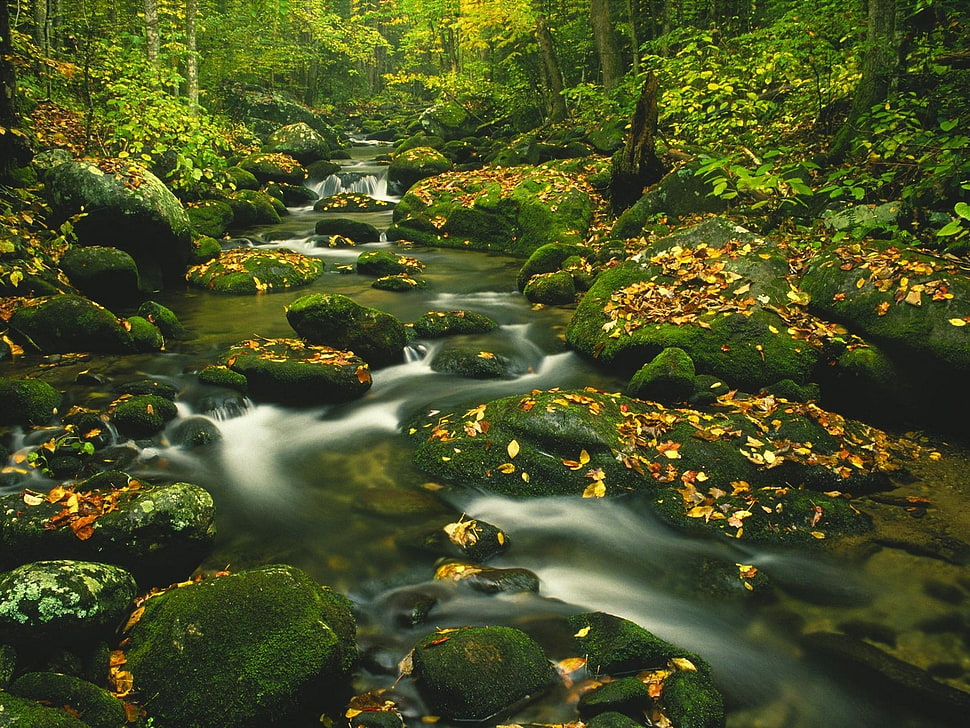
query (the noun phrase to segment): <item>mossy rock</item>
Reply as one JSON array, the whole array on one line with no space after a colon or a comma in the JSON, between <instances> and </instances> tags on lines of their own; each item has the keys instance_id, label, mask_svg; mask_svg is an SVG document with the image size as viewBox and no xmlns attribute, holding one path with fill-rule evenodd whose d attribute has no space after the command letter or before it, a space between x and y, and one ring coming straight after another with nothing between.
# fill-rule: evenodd
<instances>
[{"instance_id":1,"label":"mossy rock","mask_svg":"<svg viewBox=\"0 0 970 728\"><path fill-rule=\"evenodd\" d=\"M198 376L199 381L205 384L222 387L235 390L245 394L248 388L246 376L235 371L224 365L214 365L205 367L199 371Z\"/></svg>"},{"instance_id":2,"label":"mossy rock","mask_svg":"<svg viewBox=\"0 0 970 728\"><path fill-rule=\"evenodd\" d=\"M323 218L315 223L315 233L319 235L339 235L350 239L357 243L378 242L381 238L381 233L379 229L369 223L345 218Z\"/></svg>"},{"instance_id":3,"label":"mossy rock","mask_svg":"<svg viewBox=\"0 0 970 728\"><path fill-rule=\"evenodd\" d=\"M412 277L406 274L392 274L377 278L370 286L376 289L394 292L407 292L427 287L427 282L425 279Z\"/></svg>"},{"instance_id":4,"label":"mossy rock","mask_svg":"<svg viewBox=\"0 0 970 728\"><path fill-rule=\"evenodd\" d=\"M832 492L866 493L888 486L888 473L899 466L907 448L881 431L824 410L811 403L790 403L770 397L723 396L713 412L666 408L658 404L588 389L544 392L508 397L455 412L437 413L409 424L416 442L414 461L424 471L467 487L526 497L562 494L600 496L640 492L650 494L659 514L677 525L750 540L812 542L829 535L856 534L872 528L869 520Z\"/></svg>"},{"instance_id":5,"label":"mossy rock","mask_svg":"<svg viewBox=\"0 0 970 728\"><path fill-rule=\"evenodd\" d=\"M367 361L349 351L318 345L310 345L296 339L247 340L231 348L222 358L231 370L246 377L246 390L254 399L289 404L313 405L349 401L362 397L370 388L372 381Z\"/></svg>"},{"instance_id":6,"label":"mossy rock","mask_svg":"<svg viewBox=\"0 0 970 728\"><path fill-rule=\"evenodd\" d=\"M145 612L131 631L126 666L141 694L153 696L146 708L159 724L203 728L260 728L271 725L289 725L335 707L331 702L343 706L356 656L355 623L348 600L330 589L316 584L303 571L287 565L273 565L213 578L166 592L145 602Z\"/></svg>"},{"instance_id":7,"label":"mossy rock","mask_svg":"<svg viewBox=\"0 0 970 728\"><path fill-rule=\"evenodd\" d=\"M265 147L267 152L284 154L292 157L303 164L308 164L321 159L325 159L330 156L331 150L327 141L321 134L304 122L297 122L276 129L268 138Z\"/></svg>"},{"instance_id":8,"label":"mossy rock","mask_svg":"<svg viewBox=\"0 0 970 728\"><path fill-rule=\"evenodd\" d=\"M74 247L67 251L59 263L73 286L82 294L104 305L131 303L141 297L139 273L135 260L127 253L117 248L96 246Z\"/></svg>"},{"instance_id":9,"label":"mossy rock","mask_svg":"<svg viewBox=\"0 0 970 728\"><path fill-rule=\"evenodd\" d=\"M467 519L463 517L456 522L449 523L427 535L422 546L439 554L467 559L480 564L505 551L509 545L509 537L502 529L481 519Z\"/></svg>"},{"instance_id":10,"label":"mossy rock","mask_svg":"<svg viewBox=\"0 0 970 728\"><path fill-rule=\"evenodd\" d=\"M3 715L5 724L11 726L28 726L32 728L94 728L90 724L86 723L65 710L44 705L32 700L16 696L6 692L0 692L0 711Z\"/></svg>"},{"instance_id":11,"label":"mossy rock","mask_svg":"<svg viewBox=\"0 0 970 728\"><path fill-rule=\"evenodd\" d=\"M645 683L634 677L622 677L603 684L580 696L577 708L580 718L586 721L595 716L607 712L614 712L623 714L633 718L641 718L650 713L653 703L649 688Z\"/></svg>"},{"instance_id":12,"label":"mossy rock","mask_svg":"<svg viewBox=\"0 0 970 728\"><path fill-rule=\"evenodd\" d=\"M172 429L169 435L170 441L174 446L189 449L208 446L223 441L223 436L221 430L210 418L199 415L194 415L180 420Z\"/></svg>"},{"instance_id":13,"label":"mossy rock","mask_svg":"<svg viewBox=\"0 0 970 728\"><path fill-rule=\"evenodd\" d=\"M15 312L9 321L11 330L28 344L45 353L93 352L106 353L129 353L134 351L134 341L119 319L107 309L81 296L60 295L48 298L32 300Z\"/></svg>"},{"instance_id":14,"label":"mossy rock","mask_svg":"<svg viewBox=\"0 0 970 728\"><path fill-rule=\"evenodd\" d=\"M413 675L421 695L431 713L450 719L483 721L521 701L542 692L552 684L553 674L547 658L538 644L522 631L508 627L489 626L485 627L467 627L430 634L419 642L413 650Z\"/></svg>"},{"instance_id":15,"label":"mossy rock","mask_svg":"<svg viewBox=\"0 0 970 728\"><path fill-rule=\"evenodd\" d=\"M52 418L61 402L62 397L60 393L45 381L33 378L20 379L0 377L0 425L11 425L37 426L47 424Z\"/></svg>"},{"instance_id":16,"label":"mossy rock","mask_svg":"<svg viewBox=\"0 0 970 728\"><path fill-rule=\"evenodd\" d=\"M459 139L469 136L475 132L478 123L469 111L460 104L454 101L442 101L422 112L419 119L421 127L430 135L440 137L446 140Z\"/></svg>"},{"instance_id":17,"label":"mossy rock","mask_svg":"<svg viewBox=\"0 0 970 728\"><path fill-rule=\"evenodd\" d=\"M695 174L695 166L685 166L669 173L653 188L622 213L611 230L610 237L618 239L637 237L641 235L645 225L653 216L662 214L675 218L706 212L721 213L727 209L727 201L713 194L713 185L702 177Z\"/></svg>"},{"instance_id":18,"label":"mossy rock","mask_svg":"<svg viewBox=\"0 0 970 728\"><path fill-rule=\"evenodd\" d=\"M684 350L674 347L666 348L652 360L639 369L627 386L627 393L632 397L666 403L682 402L695 392L695 367L690 357Z\"/></svg>"},{"instance_id":19,"label":"mossy rock","mask_svg":"<svg viewBox=\"0 0 970 728\"><path fill-rule=\"evenodd\" d=\"M355 352L372 366L376 367L401 362L407 341L407 333L403 324L395 317L379 310L359 305L349 297L339 294L313 294L297 298L286 310L287 321L299 335L311 344L329 346Z\"/></svg>"},{"instance_id":20,"label":"mossy rock","mask_svg":"<svg viewBox=\"0 0 970 728\"><path fill-rule=\"evenodd\" d=\"M236 189L244 189L255 190L259 189L260 184L258 179L250 171L238 166L234 166L227 169L225 173L231 185Z\"/></svg>"},{"instance_id":21,"label":"mossy rock","mask_svg":"<svg viewBox=\"0 0 970 728\"><path fill-rule=\"evenodd\" d=\"M128 572L116 566L101 563L67 560L34 561L0 574L0 639L16 645L39 645L51 640L66 645L87 644L110 638L128 613L136 593L135 580Z\"/></svg>"},{"instance_id":22,"label":"mossy rock","mask_svg":"<svg viewBox=\"0 0 970 728\"><path fill-rule=\"evenodd\" d=\"M550 273L543 273L532 276L522 292L530 302L552 305L570 304L576 301L576 289L573 277L567 271L558 271Z\"/></svg>"},{"instance_id":23,"label":"mossy rock","mask_svg":"<svg viewBox=\"0 0 970 728\"><path fill-rule=\"evenodd\" d=\"M539 578L533 571L518 567L500 568L492 567L461 561L446 561L436 566L435 579L441 581L450 581L480 592L489 594L506 593L520 593L527 592L538 593L540 586Z\"/></svg>"},{"instance_id":24,"label":"mossy rock","mask_svg":"<svg viewBox=\"0 0 970 728\"><path fill-rule=\"evenodd\" d=\"M281 215L286 212L283 203L262 190L238 190L232 193L225 199L233 211L233 226L239 227L257 224L275 225L281 223Z\"/></svg>"},{"instance_id":25,"label":"mossy rock","mask_svg":"<svg viewBox=\"0 0 970 728\"><path fill-rule=\"evenodd\" d=\"M303 207L314 204L318 199L318 194L306 186L281 183L271 183L266 186L266 191L282 202L285 207Z\"/></svg>"},{"instance_id":26,"label":"mossy rock","mask_svg":"<svg viewBox=\"0 0 970 728\"><path fill-rule=\"evenodd\" d=\"M531 278L537 274L548 273L559 271L565 261L575 256L583 257L591 254L591 250L585 246L551 243L537 248L529 257L520 269L517 275L516 282L519 291L523 291Z\"/></svg>"},{"instance_id":27,"label":"mossy rock","mask_svg":"<svg viewBox=\"0 0 970 728\"><path fill-rule=\"evenodd\" d=\"M155 486L142 483L121 472L118 482L100 483L94 477L75 486L62 486L50 496L56 500L26 507L20 494L0 495L0 543L3 547L0 566L9 569L40 559L96 560L124 568L135 577L141 587L164 586L182 579L194 570L212 547L215 532L213 500L202 487L187 483L175 483ZM80 525L63 517L65 502L73 495L98 516L89 523ZM83 539L76 536L75 529L82 530Z\"/></svg>"},{"instance_id":28,"label":"mossy rock","mask_svg":"<svg viewBox=\"0 0 970 728\"><path fill-rule=\"evenodd\" d=\"M218 293L233 294L249 294L278 291L305 285L322 275L324 268L323 262L317 258L282 249L268 250L249 248L236 248L223 252L213 261L191 268L187 274L187 281L194 286Z\"/></svg>"},{"instance_id":29,"label":"mossy rock","mask_svg":"<svg viewBox=\"0 0 970 728\"><path fill-rule=\"evenodd\" d=\"M21 676L8 688L11 694L53 706L68 707L91 728L124 728L127 723L125 706L121 701L103 688L74 676L50 672L31 672Z\"/></svg>"},{"instance_id":30,"label":"mossy rock","mask_svg":"<svg viewBox=\"0 0 970 728\"><path fill-rule=\"evenodd\" d=\"M292 155L280 153L259 153L246 158L240 162L239 166L252 174L262 184L273 181L291 184L302 184L307 177L307 171Z\"/></svg>"},{"instance_id":31,"label":"mossy rock","mask_svg":"<svg viewBox=\"0 0 970 728\"><path fill-rule=\"evenodd\" d=\"M137 310L138 315L145 318L159 328L165 338L176 340L187 338L188 333L175 313L170 309L154 301L144 301Z\"/></svg>"},{"instance_id":32,"label":"mossy rock","mask_svg":"<svg viewBox=\"0 0 970 728\"><path fill-rule=\"evenodd\" d=\"M576 177L547 167L516 167L444 173L418 182L406 193L394 211L394 226L388 232L389 237L440 247L464 248L495 251L525 258L547 243L579 245L584 242L592 222L593 200Z\"/></svg>"},{"instance_id":33,"label":"mossy rock","mask_svg":"<svg viewBox=\"0 0 970 728\"><path fill-rule=\"evenodd\" d=\"M148 378L150 379L139 379L123 383L117 386L115 390L118 394L135 395L156 395L173 402L176 400L179 390L174 384L160 379Z\"/></svg>"},{"instance_id":34,"label":"mossy rock","mask_svg":"<svg viewBox=\"0 0 970 728\"><path fill-rule=\"evenodd\" d=\"M640 720L635 720L624 714L613 711L606 711L595 715L590 718L585 723L586 728L642 728L643 724Z\"/></svg>"},{"instance_id":35,"label":"mossy rock","mask_svg":"<svg viewBox=\"0 0 970 728\"><path fill-rule=\"evenodd\" d=\"M491 379L510 378L514 375L513 364L507 357L488 351L449 347L441 349L432 359L430 366L434 372L445 373L467 378L480 379Z\"/></svg>"},{"instance_id":36,"label":"mossy rock","mask_svg":"<svg viewBox=\"0 0 970 728\"><path fill-rule=\"evenodd\" d=\"M399 154L412 149L419 148L429 148L441 151L446 143L442 137L427 134L422 131L409 137L395 146L395 153Z\"/></svg>"},{"instance_id":37,"label":"mossy rock","mask_svg":"<svg viewBox=\"0 0 970 728\"><path fill-rule=\"evenodd\" d=\"M679 728L722 728L725 722L724 699L709 676L698 671L682 670L674 673L664 681L660 702L663 713Z\"/></svg>"},{"instance_id":38,"label":"mossy rock","mask_svg":"<svg viewBox=\"0 0 970 728\"><path fill-rule=\"evenodd\" d=\"M464 310L455 311L431 311L424 314L412 324L416 335L422 338L437 338L449 336L487 333L499 327L498 323L486 315Z\"/></svg>"},{"instance_id":39,"label":"mossy rock","mask_svg":"<svg viewBox=\"0 0 970 728\"><path fill-rule=\"evenodd\" d=\"M140 316L130 316L126 321L134 343L136 351L144 353L148 352L161 351L164 347L164 338L160 329L154 324L145 318Z\"/></svg>"},{"instance_id":40,"label":"mossy rock","mask_svg":"<svg viewBox=\"0 0 970 728\"><path fill-rule=\"evenodd\" d=\"M192 243L192 252L189 263L191 265L197 265L211 260L219 255L222 250L222 244L217 240L207 236L194 237Z\"/></svg>"},{"instance_id":41,"label":"mossy rock","mask_svg":"<svg viewBox=\"0 0 970 728\"><path fill-rule=\"evenodd\" d=\"M422 179L434 176L449 171L453 168L452 162L440 152L430 147L414 147L394 154L388 169L388 183L390 188L402 193Z\"/></svg>"},{"instance_id":42,"label":"mossy rock","mask_svg":"<svg viewBox=\"0 0 970 728\"><path fill-rule=\"evenodd\" d=\"M377 212L391 209L394 204L386 200L380 200L361 193L350 192L330 196L317 200L313 206L315 211L334 213L361 212Z\"/></svg>"},{"instance_id":43,"label":"mossy rock","mask_svg":"<svg viewBox=\"0 0 970 728\"><path fill-rule=\"evenodd\" d=\"M413 274L418 273L424 269L425 265L417 259L392 252L384 249L367 251L358 256L356 263L357 273L379 277L400 274Z\"/></svg>"},{"instance_id":44,"label":"mossy rock","mask_svg":"<svg viewBox=\"0 0 970 728\"><path fill-rule=\"evenodd\" d=\"M329 160L319 160L306 165L309 180L323 180L330 176L339 172L342 168L340 164Z\"/></svg>"},{"instance_id":45,"label":"mossy rock","mask_svg":"<svg viewBox=\"0 0 970 728\"><path fill-rule=\"evenodd\" d=\"M188 205L186 209L195 235L202 235L217 238L221 237L233 223L234 219L233 209L229 203L224 200L203 200Z\"/></svg>"},{"instance_id":46,"label":"mossy rock","mask_svg":"<svg viewBox=\"0 0 970 728\"><path fill-rule=\"evenodd\" d=\"M109 420L122 434L136 438L150 437L160 432L168 422L177 416L177 406L167 398L151 394L143 395L124 395L112 403L106 411Z\"/></svg>"}]
</instances>

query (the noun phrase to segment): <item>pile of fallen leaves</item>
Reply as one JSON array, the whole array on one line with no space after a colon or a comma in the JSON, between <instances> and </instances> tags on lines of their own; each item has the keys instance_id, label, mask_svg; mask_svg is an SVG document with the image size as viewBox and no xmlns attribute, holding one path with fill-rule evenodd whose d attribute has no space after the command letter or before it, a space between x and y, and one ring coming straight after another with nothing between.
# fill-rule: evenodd
<instances>
[{"instance_id":1,"label":"pile of fallen leaves","mask_svg":"<svg viewBox=\"0 0 970 728\"><path fill-rule=\"evenodd\" d=\"M296 360L311 365L322 365L338 367L352 366L356 367L356 377L362 384L371 381L370 367L352 352L321 345L310 345L299 339L287 338L246 339L232 347L225 363L231 369L240 356L253 355L264 361L283 363Z\"/></svg>"},{"instance_id":2,"label":"pile of fallen leaves","mask_svg":"<svg viewBox=\"0 0 970 728\"><path fill-rule=\"evenodd\" d=\"M44 526L46 530L70 529L79 540L86 540L93 536L97 519L118 509L122 500L127 500L143 486L136 480L131 480L124 487L109 490L77 491L70 485L57 485L46 494L25 490L23 496L24 503L28 506L38 506L45 503L60 507L59 511L48 519Z\"/></svg>"},{"instance_id":3,"label":"pile of fallen leaves","mask_svg":"<svg viewBox=\"0 0 970 728\"><path fill-rule=\"evenodd\" d=\"M321 263L317 258L286 249L278 249L270 251L251 248L233 248L206 262L192 267L187 272L186 277L191 280L200 280L208 283L209 288L214 288L221 277L234 273L241 273L251 276L258 292L264 292L279 287L285 288L294 284L285 267L289 267L295 275L297 285L318 274ZM282 281L263 281L253 274L253 270L269 263L278 264L278 270L274 268L274 272Z\"/></svg>"}]
</instances>

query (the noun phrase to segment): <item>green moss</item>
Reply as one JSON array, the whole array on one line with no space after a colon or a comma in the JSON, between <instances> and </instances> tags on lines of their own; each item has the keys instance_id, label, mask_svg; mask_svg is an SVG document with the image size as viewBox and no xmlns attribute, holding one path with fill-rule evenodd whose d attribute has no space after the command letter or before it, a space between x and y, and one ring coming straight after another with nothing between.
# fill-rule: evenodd
<instances>
[{"instance_id":1,"label":"green moss","mask_svg":"<svg viewBox=\"0 0 970 728\"><path fill-rule=\"evenodd\" d=\"M198 376L200 382L211 385L224 387L238 391L245 394L247 391L247 381L245 375L235 371L224 365L208 366L199 371Z\"/></svg>"},{"instance_id":2,"label":"green moss","mask_svg":"<svg viewBox=\"0 0 970 728\"><path fill-rule=\"evenodd\" d=\"M248 294L277 291L305 285L322 275L324 268L323 262L317 258L286 250L267 250L248 248L238 248L222 252L215 260L191 268L186 275L190 284L219 293L232 294Z\"/></svg>"},{"instance_id":3,"label":"green moss","mask_svg":"<svg viewBox=\"0 0 970 728\"><path fill-rule=\"evenodd\" d=\"M5 692L0 692L0 711L5 717L5 722L11 726L30 726L30 728L93 728L90 724L84 722L65 711L58 708L48 707L31 700L15 696Z\"/></svg>"},{"instance_id":4,"label":"green moss","mask_svg":"<svg viewBox=\"0 0 970 728\"><path fill-rule=\"evenodd\" d=\"M725 720L723 698L709 677L703 673L686 670L676 672L664 681L661 702L663 712L677 728L722 728Z\"/></svg>"},{"instance_id":5,"label":"green moss","mask_svg":"<svg viewBox=\"0 0 970 728\"><path fill-rule=\"evenodd\" d=\"M427 280L420 278L414 278L406 274L395 274L391 275L387 275L377 278L370 286L376 289L395 292L407 292L427 287Z\"/></svg>"},{"instance_id":6,"label":"green moss","mask_svg":"<svg viewBox=\"0 0 970 728\"><path fill-rule=\"evenodd\" d=\"M226 200L233 210L233 226L243 226L253 224L279 224L281 220L281 214L285 212L285 208L279 200L260 190L237 190L229 195Z\"/></svg>"},{"instance_id":7,"label":"green moss","mask_svg":"<svg viewBox=\"0 0 970 728\"><path fill-rule=\"evenodd\" d=\"M431 361L431 370L438 372L452 374L462 377L480 379L507 378L512 376L512 363L507 357L491 352L457 348L446 348L438 352Z\"/></svg>"},{"instance_id":8,"label":"green moss","mask_svg":"<svg viewBox=\"0 0 970 728\"><path fill-rule=\"evenodd\" d=\"M218 256L222 249L221 243L215 239L207 236L193 237L192 246L192 251L189 262L190 265L197 265L209 261Z\"/></svg>"},{"instance_id":9,"label":"green moss","mask_svg":"<svg viewBox=\"0 0 970 728\"><path fill-rule=\"evenodd\" d=\"M424 338L437 338L446 336L468 334L486 333L495 329L499 325L492 319L482 314L461 310L448 312L432 311L423 315L413 323L414 330L417 336Z\"/></svg>"},{"instance_id":10,"label":"green moss","mask_svg":"<svg viewBox=\"0 0 970 728\"><path fill-rule=\"evenodd\" d=\"M18 309L10 319L10 328L29 344L46 353L59 353L93 351L108 353L126 353L135 350L132 337L113 313L86 298L70 295L60 295L49 298L41 299Z\"/></svg>"},{"instance_id":11,"label":"green moss","mask_svg":"<svg viewBox=\"0 0 970 728\"><path fill-rule=\"evenodd\" d=\"M175 418L177 414L176 404L160 395L140 395L126 396L112 403L108 411L111 422L117 427L120 432L135 438L149 437L161 431L169 421Z\"/></svg>"},{"instance_id":12,"label":"green moss","mask_svg":"<svg viewBox=\"0 0 970 728\"><path fill-rule=\"evenodd\" d=\"M567 271L557 271L550 273L544 273L533 275L525 287L523 293L530 302L554 305L573 303L576 297L576 289L573 277Z\"/></svg>"},{"instance_id":13,"label":"green moss","mask_svg":"<svg viewBox=\"0 0 970 728\"><path fill-rule=\"evenodd\" d=\"M627 387L627 392L631 397L662 402L678 402L687 399L694 391L695 366L693 361L684 350L676 347L670 347L665 349L652 360L637 371Z\"/></svg>"},{"instance_id":14,"label":"green moss","mask_svg":"<svg viewBox=\"0 0 970 728\"><path fill-rule=\"evenodd\" d=\"M468 627L427 636L413 650L414 676L421 694L432 713L447 718L467 720L485 720L517 702L548 687L552 681L552 671L542 649L525 633L511 627Z\"/></svg>"},{"instance_id":15,"label":"green moss","mask_svg":"<svg viewBox=\"0 0 970 728\"><path fill-rule=\"evenodd\" d=\"M44 425L50 421L61 401L61 394L45 381L31 378L23 379L15 379L2 377L0 381L0 424L11 425Z\"/></svg>"},{"instance_id":16,"label":"green moss","mask_svg":"<svg viewBox=\"0 0 970 728\"><path fill-rule=\"evenodd\" d=\"M69 675L47 672L33 672L21 676L10 686L9 691L14 695L55 706L68 706L91 728L123 728L127 722L125 708L122 702L102 688L86 681Z\"/></svg>"},{"instance_id":17,"label":"green moss","mask_svg":"<svg viewBox=\"0 0 970 728\"><path fill-rule=\"evenodd\" d=\"M301 184L307 177L306 169L292 156L282 153L261 153L249 157L243 160L239 166L252 174L261 183L272 181L294 184Z\"/></svg>"},{"instance_id":18,"label":"green moss","mask_svg":"<svg viewBox=\"0 0 970 728\"><path fill-rule=\"evenodd\" d=\"M368 223L344 218L324 218L317 221L315 225L315 233L319 235L339 235L350 239L357 243L378 242L381 236L380 231L374 226Z\"/></svg>"},{"instance_id":19,"label":"green moss","mask_svg":"<svg viewBox=\"0 0 970 728\"><path fill-rule=\"evenodd\" d=\"M160 329L151 322L145 318L140 316L132 316L127 319L127 323L135 345L137 352L150 352L159 351L164 348L164 338Z\"/></svg>"},{"instance_id":20,"label":"green moss","mask_svg":"<svg viewBox=\"0 0 970 728\"><path fill-rule=\"evenodd\" d=\"M174 312L162 305L154 301L145 301L139 306L137 313L155 325L167 339L185 339L188 333Z\"/></svg>"},{"instance_id":21,"label":"green moss","mask_svg":"<svg viewBox=\"0 0 970 728\"><path fill-rule=\"evenodd\" d=\"M357 259L356 266L358 273L380 277L399 274L412 274L420 272L426 266L414 258L394 253L388 250L381 250L364 251Z\"/></svg>"},{"instance_id":22,"label":"green moss","mask_svg":"<svg viewBox=\"0 0 970 728\"><path fill-rule=\"evenodd\" d=\"M234 218L233 208L224 200L204 200L190 205L186 209L192 228L193 234L217 238L222 236L233 222Z\"/></svg>"},{"instance_id":23,"label":"green moss","mask_svg":"<svg viewBox=\"0 0 970 728\"><path fill-rule=\"evenodd\" d=\"M225 174L231 184L237 189L246 189L255 190L259 188L259 182L255 176L249 171L238 166L234 166L227 169Z\"/></svg>"},{"instance_id":24,"label":"green moss","mask_svg":"<svg viewBox=\"0 0 970 728\"><path fill-rule=\"evenodd\" d=\"M653 703L648 686L635 677L625 677L610 681L582 695L577 705L578 712L582 719L587 720L593 716L606 712L619 712L631 717L641 717L648 713Z\"/></svg>"}]
</instances>

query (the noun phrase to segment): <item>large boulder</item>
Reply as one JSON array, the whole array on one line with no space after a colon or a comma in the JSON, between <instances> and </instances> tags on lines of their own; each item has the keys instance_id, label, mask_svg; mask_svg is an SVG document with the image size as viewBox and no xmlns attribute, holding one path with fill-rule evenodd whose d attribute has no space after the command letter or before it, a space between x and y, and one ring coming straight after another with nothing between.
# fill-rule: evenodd
<instances>
[{"instance_id":1,"label":"large boulder","mask_svg":"<svg viewBox=\"0 0 970 728\"><path fill-rule=\"evenodd\" d=\"M576 177L548 167L517 167L446 173L420 181L408 190L394 211L394 225L388 232L388 238L404 239L433 246L488 250L526 257L542 245L555 242L579 245L585 240L592 221L593 203L590 193Z\"/></svg>"},{"instance_id":2,"label":"large boulder","mask_svg":"<svg viewBox=\"0 0 970 728\"><path fill-rule=\"evenodd\" d=\"M309 345L297 339L246 340L231 348L223 357L226 366L245 377L247 391L254 399L281 403L315 405L353 400L363 396L371 386L372 381L367 361L351 352L325 346Z\"/></svg>"},{"instance_id":3,"label":"large boulder","mask_svg":"<svg viewBox=\"0 0 970 728\"><path fill-rule=\"evenodd\" d=\"M212 260L190 268L185 277L191 285L218 293L233 294L252 294L279 291L308 284L323 274L324 264L320 259L284 249L267 250L252 248L235 248L223 252Z\"/></svg>"},{"instance_id":4,"label":"large boulder","mask_svg":"<svg viewBox=\"0 0 970 728\"><path fill-rule=\"evenodd\" d=\"M163 283L179 285L191 255L190 226L189 219L181 203L155 175L130 160L102 159L97 162L73 161L62 163L49 170L45 176L45 189L52 208L52 221L55 225L82 212L71 224L80 244L116 247L128 253L137 263L142 284L147 288L154 288Z\"/></svg>"},{"instance_id":5,"label":"large boulder","mask_svg":"<svg viewBox=\"0 0 970 728\"><path fill-rule=\"evenodd\" d=\"M0 380L0 425L45 425L51 420L61 402L61 394L48 383L42 380L33 378L20 379L3 377Z\"/></svg>"},{"instance_id":6,"label":"large boulder","mask_svg":"<svg viewBox=\"0 0 970 728\"><path fill-rule=\"evenodd\" d=\"M407 342L407 335L404 325L395 317L379 310L359 305L349 297L339 294L311 294L297 299L286 310L287 321L299 335L311 344L329 346L355 352L373 367L377 367L400 362Z\"/></svg>"},{"instance_id":7,"label":"large boulder","mask_svg":"<svg viewBox=\"0 0 970 728\"><path fill-rule=\"evenodd\" d=\"M196 568L211 547L214 539L214 506L211 496L198 486L186 482L155 486L144 484L119 472L115 488L106 482L104 486L91 488L86 484L58 486L45 495L25 498L21 492L0 496L0 568L9 569L40 559L94 560L122 567L134 575L141 586L164 586L182 579ZM91 481L108 481L105 476L96 476Z\"/></svg>"},{"instance_id":8,"label":"large boulder","mask_svg":"<svg viewBox=\"0 0 970 728\"><path fill-rule=\"evenodd\" d=\"M272 565L206 580L166 592L146 601L141 619L131 628L126 666L140 695L152 697L143 704L160 725L206 728L261 728L272 725L290 725L311 715L315 718L343 698L356 657L355 624L349 601L329 588L319 586L302 571L286 565Z\"/></svg>"},{"instance_id":9,"label":"large boulder","mask_svg":"<svg viewBox=\"0 0 970 728\"><path fill-rule=\"evenodd\" d=\"M619 239L635 237L641 235L645 225L655 215L664 214L671 218L679 218L706 212L721 213L728 207L726 201L714 194L713 185L702 177L696 174L696 166L688 165L671 172L619 216L611 231L611 237Z\"/></svg>"},{"instance_id":10,"label":"large boulder","mask_svg":"<svg viewBox=\"0 0 970 728\"><path fill-rule=\"evenodd\" d=\"M193 231L195 235L219 238L224 234L233 223L235 215L232 206L225 200L208 199L192 203L187 206L187 212Z\"/></svg>"},{"instance_id":11,"label":"large boulder","mask_svg":"<svg viewBox=\"0 0 970 728\"><path fill-rule=\"evenodd\" d=\"M72 295L59 295L47 298L32 300L17 310L10 319L10 329L28 345L44 353L94 352L107 353L124 353L133 352L135 348L133 338L122 322L110 311L84 297Z\"/></svg>"},{"instance_id":12,"label":"large boulder","mask_svg":"<svg viewBox=\"0 0 970 728\"><path fill-rule=\"evenodd\" d=\"M53 560L28 563L0 575L0 640L18 645L30 646L47 642L58 643L62 646L92 643L112 637L129 611L136 592L135 580L128 572L116 566L86 561Z\"/></svg>"},{"instance_id":13,"label":"large boulder","mask_svg":"<svg viewBox=\"0 0 970 728\"><path fill-rule=\"evenodd\" d=\"M141 297L139 274L137 264L129 254L117 248L97 246L73 247L62 258L60 264L71 283L83 295L103 305L122 305L134 303Z\"/></svg>"},{"instance_id":14,"label":"large boulder","mask_svg":"<svg viewBox=\"0 0 970 728\"><path fill-rule=\"evenodd\" d=\"M440 630L426 637L417 644L412 653L413 674L421 695L431 713L450 719L482 721L550 687L553 682L553 672L541 647L523 631L509 627L487 626Z\"/></svg>"},{"instance_id":15,"label":"large boulder","mask_svg":"<svg viewBox=\"0 0 970 728\"><path fill-rule=\"evenodd\" d=\"M474 135L478 123L471 113L455 101L444 101L425 110L420 117L420 124L427 134L441 138L446 141L462 139Z\"/></svg>"},{"instance_id":16,"label":"large boulder","mask_svg":"<svg viewBox=\"0 0 970 728\"><path fill-rule=\"evenodd\" d=\"M302 164L308 164L318 160L328 158L331 152L330 146L325 138L318 132L305 122L297 122L279 128L272 132L267 139L265 147L267 152L285 154L294 158Z\"/></svg>"},{"instance_id":17,"label":"large boulder","mask_svg":"<svg viewBox=\"0 0 970 728\"><path fill-rule=\"evenodd\" d=\"M869 529L869 519L853 510L841 493L868 493L888 486L888 476L908 451L883 432L807 403L793 403L770 396L752 397L729 393L720 398L713 412L668 408L649 402L589 389L573 391L553 390L503 398L454 412L434 412L408 426L416 443L414 462L429 474L469 487L521 497L567 494L599 497L637 492L646 494L663 518L685 528L695 528L753 541L812 541L830 534L853 533Z\"/></svg>"},{"instance_id":18,"label":"large boulder","mask_svg":"<svg viewBox=\"0 0 970 728\"><path fill-rule=\"evenodd\" d=\"M275 182L294 184L300 184L307 179L307 171L296 159L288 154L276 153L260 153L249 156L240 162L239 166L254 175L260 183Z\"/></svg>"},{"instance_id":19,"label":"large boulder","mask_svg":"<svg viewBox=\"0 0 970 728\"><path fill-rule=\"evenodd\" d=\"M419 180L437 175L452 169L454 165L441 152L429 147L418 147L395 153L388 168L388 187L400 195Z\"/></svg>"}]
</instances>

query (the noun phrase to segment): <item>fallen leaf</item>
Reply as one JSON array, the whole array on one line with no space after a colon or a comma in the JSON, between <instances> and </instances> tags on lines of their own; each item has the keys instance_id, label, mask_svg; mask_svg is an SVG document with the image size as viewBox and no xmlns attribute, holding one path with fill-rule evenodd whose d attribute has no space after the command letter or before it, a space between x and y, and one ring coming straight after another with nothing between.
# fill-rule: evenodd
<instances>
[{"instance_id":1,"label":"fallen leaf","mask_svg":"<svg viewBox=\"0 0 970 728\"><path fill-rule=\"evenodd\" d=\"M510 459L514 459L518 455L520 451L520 447L517 441L513 439L508 443L507 447L507 451Z\"/></svg>"}]
</instances>

